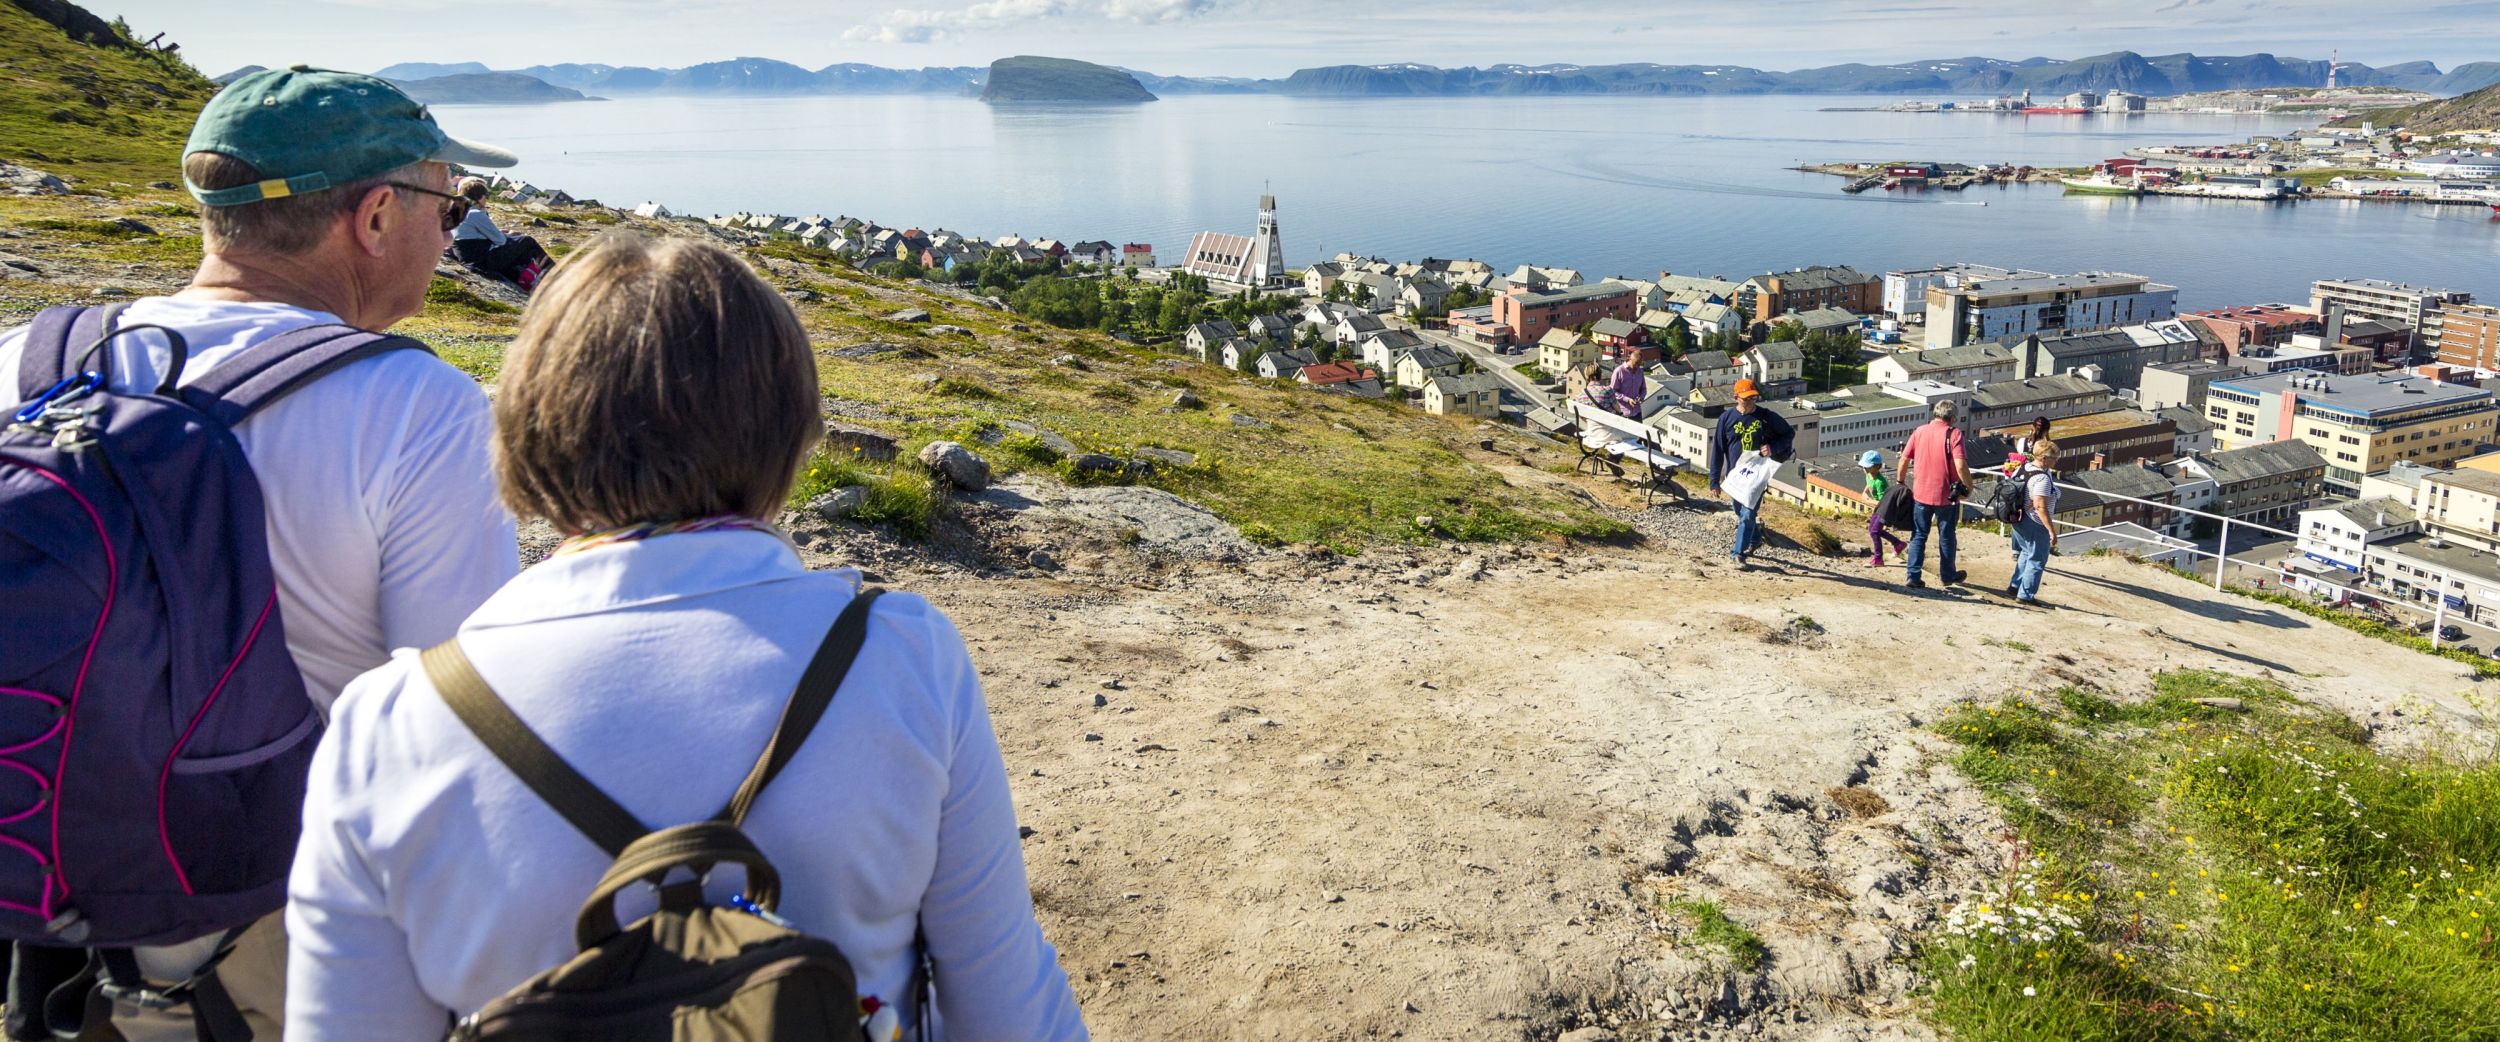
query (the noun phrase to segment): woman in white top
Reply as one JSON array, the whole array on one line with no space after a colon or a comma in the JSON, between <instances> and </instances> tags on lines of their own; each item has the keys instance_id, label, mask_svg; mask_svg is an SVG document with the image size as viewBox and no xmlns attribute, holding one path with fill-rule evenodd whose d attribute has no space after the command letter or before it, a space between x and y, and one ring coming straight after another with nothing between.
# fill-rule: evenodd
<instances>
[{"instance_id":1,"label":"woman in white top","mask_svg":"<svg viewBox=\"0 0 2500 1042\"><path fill-rule=\"evenodd\" d=\"M464 263L515 284L524 290L534 290L536 282L551 263L547 253L530 235L509 235L497 227L484 208L489 186L482 178L470 177L462 180L456 191L466 208L466 214L453 230L453 249L456 256Z\"/></svg>"},{"instance_id":2,"label":"woman in white top","mask_svg":"<svg viewBox=\"0 0 2500 1042\"><path fill-rule=\"evenodd\" d=\"M606 238L585 250L538 296L506 358L496 411L496 466L505 502L570 537L554 557L516 577L460 626L457 639L480 675L557 754L649 828L700 821L720 809L761 752L804 667L859 586L855 571L809 572L769 523L821 433L817 381L806 334L787 305L737 258L702 242ZM743 824L784 881L778 912L799 930L834 942L855 966L861 992L917 1026L910 984L922 930L937 979L936 1021L945 1039L1078 1040L1087 1036L1066 977L1034 918L1005 768L968 652L949 620L919 598L897 592L875 602L864 649L818 725ZM574 917L611 860L501 764L448 708L410 648L342 694L312 768L287 920L292 942L285 1031L290 1042L437 1042L452 1021L575 954Z\"/></svg>"},{"instance_id":3,"label":"woman in white top","mask_svg":"<svg viewBox=\"0 0 2500 1042\"><path fill-rule=\"evenodd\" d=\"M2053 440L2042 438L2027 443L2027 458L2018 471L2004 479L2024 482L2023 514L2010 531L2015 553L2015 567L2008 590L2021 604L2037 604L2037 594L2049 558L2055 551L2058 536L2052 519L2060 492L2055 481L2059 448Z\"/></svg>"}]
</instances>

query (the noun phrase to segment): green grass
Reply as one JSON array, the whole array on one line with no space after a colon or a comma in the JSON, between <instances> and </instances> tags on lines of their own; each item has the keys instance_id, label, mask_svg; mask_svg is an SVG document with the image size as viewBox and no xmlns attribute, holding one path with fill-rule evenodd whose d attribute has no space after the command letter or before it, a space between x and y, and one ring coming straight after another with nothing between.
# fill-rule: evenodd
<instances>
[{"instance_id":1,"label":"green grass","mask_svg":"<svg viewBox=\"0 0 2500 1042\"><path fill-rule=\"evenodd\" d=\"M139 185L178 177L180 149L198 108L215 89L203 76L178 60L143 52L71 42L62 32L14 5L0 4L0 157L75 180L80 190L112 191L111 182Z\"/></svg>"},{"instance_id":2,"label":"green grass","mask_svg":"<svg viewBox=\"0 0 2500 1042\"><path fill-rule=\"evenodd\" d=\"M2271 683L2201 671L2165 673L2148 698L2119 700L2079 688L1957 710L1935 728L1958 746L1953 763L2007 813L2016 828L2015 867L1992 887L1957 904L1922 955L1931 978L1926 1014L1960 1038L2006 1042L2089 1040L2319 1040L2323 1042L2500 1038L2500 958L2494 957L2492 860L2500 857L2500 769L2427 756L2399 757L2371 750L2357 724L2296 702ZM2238 699L2238 710L2198 699Z\"/></svg>"},{"instance_id":3,"label":"green grass","mask_svg":"<svg viewBox=\"0 0 2500 1042\"><path fill-rule=\"evenodd\" d=\"M793 510L802 509L816 497L845 486L862 486L868 490L865 502L848 516L851 522L871 526L888 525L899 534L915 540L925 539L951 504L945 486L908 454L899 454L895 461L883 465L819 453L804 466L787 504Z\"/></svg>"},{"instance_id":4,"label":"green grass","mask_svg":"<svg viewBox=\"0 0 2500 1042\"><path fill-rule=\"evenodd\" d=\"M2338 177L2381 179L2397 176L2397 172L2371 169L2337 168L2305 169L2289 171L2288 175L2298 181L2302 186L2310 188L2323 188Z\"/></svg>"},{"instance_id":5,"label":"green grass","mask_svg":"<svg viewBox=\"0 0 2500 1042\"><path fill-rule=\"evenodd\" d=\"M506 303L481 296L460 282L449 278L437 277L428 286L426 293L429 310L446 310L478 316L517 315L521 309Z\"/></svg>"},{"instance_id":6,"label":"green grass","mask_svg":"<svg viewBox=\"0 0 2500 1042\"><path fill-rule=\"evenodd\" d=\"M1679 897L1667 901L1666 908L1684 919L1694 943L1716 948L1727 956L1738 970L1753 970L1767 958L1767 948L1758 934L1729 918L1718 903L1705 899Z\"/></svg>"}]
</instances>

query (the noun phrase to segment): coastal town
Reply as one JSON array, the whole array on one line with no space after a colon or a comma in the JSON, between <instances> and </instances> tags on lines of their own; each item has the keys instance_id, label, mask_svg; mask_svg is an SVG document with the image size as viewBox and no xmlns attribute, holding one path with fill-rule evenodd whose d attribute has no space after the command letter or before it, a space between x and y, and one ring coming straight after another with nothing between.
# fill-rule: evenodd
<instances>
[{"instance_id":1,"label":"coastal town","mask_svg":"<svg viewBox=\"0 0 2500 1042\"><path fill-rule=\"evenodd\" d=\"M803 247L1063 326L1089 327L1251 379L1288 382L1318 393L1403 401L1430 415L1510 425L1575 447L1585 470L1640 487L1644 502L1679 495L1706 463L1710 433L1744 379L1797 431L1794 455L1773 476L1767 495L1813 513L1862 516L1876 507L1859 482L1862 453L1894 453L1940 401L1956 405L1975 472L2003 464L2020 434L2044 418L2064 447L2057 514L2069 552L2109 551L2288 592L2418 629L2440 643L2500 651L2500 342L2500 306L2476 301L2477 286L2400 284L2362 274L2315 281L2306 298L2181 310L2178 287L2135 272L2044 272L1971 260L1874 273L1835 263L1748 274L1668 273L1596 276L1564 267L1431 257L1397 260L1349 253L1289 266L1276 198L1261 196L1249 233L1203 231L1175 256L1146 243L967 234L848 218L737 212L700 219L724 234ZM2335 169L2328 192L2427 199L2500 194L2499 132L2473 132L2423 139L2370 126L2253 139L2244 147L2141 148L2092 172L2140 191L2211 191L2242 183L2299 191L2302 172ZM1895 163L1880 171L1891 187L2013 171ZM522 201L557 194L505 181L496 190ZM1625 367L1639 371L1637 402L1616 395ZM648 201L637 215L695 221Z\"/></svg>"}]
</instances>

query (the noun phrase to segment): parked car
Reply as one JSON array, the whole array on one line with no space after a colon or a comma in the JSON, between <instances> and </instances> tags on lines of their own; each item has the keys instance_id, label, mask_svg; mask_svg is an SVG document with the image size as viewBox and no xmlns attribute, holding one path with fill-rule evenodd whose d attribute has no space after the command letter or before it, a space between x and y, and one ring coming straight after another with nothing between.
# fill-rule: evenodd
<instances>
[{"instance_id":1,"label":"parked car","mask_svg":"<svg viewBox=\"0 0 2500 1042\"><path fill-rule=\"evenodd\" d=\"M2466 638L2466 633L2461 627L2451 624L2440 627L2439 637L2445 641L2460 641Z\"/></svg>"}]
</instances>

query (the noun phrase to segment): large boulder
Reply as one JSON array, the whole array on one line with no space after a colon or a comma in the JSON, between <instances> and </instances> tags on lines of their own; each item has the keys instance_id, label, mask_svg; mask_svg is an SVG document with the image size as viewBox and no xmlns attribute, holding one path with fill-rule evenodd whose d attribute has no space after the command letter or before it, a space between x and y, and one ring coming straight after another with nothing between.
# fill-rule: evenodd
<instances>
[{"instance_id":1,"label":"large boulder","mask_svg":"<svg viewBox=\"0 0 2500 1042\"><path fill-rule=\"evenodd\" d=\"M889 462L897 456L898 448L894 438L872 430L841 424L826 425L824 450L837 458L849 456L870 462Z\"/></svg>"},{"instance_id":2,"label":"large boulder","mask_svg":"<svg viewBox=\"0 0 2500 1042\"><path fill-rule=\"evenodd\" d=\"M946 478L951 484L968 491L977 491L987 488L990 482L990 468L987 462L959 443L951 441L934 441L923 447L918 458L922 463Z\"/></svg>"},{"instance_id":3,"label":"large boulder","mask_svg":"<svg viewBox=\"0 0 2500 1042\"><path fill-rule=\"evenodd\" d=\"M838 522L844 520L866 503L870 490L864 486L842 486L812 499L808 504L809 510L828 522Z\"/></svg>"},{"instance_id":4,"label":"large boulder","mask_svg":"<svg viewBox=\"0 0 2500 1042\"><path fill-rule=\"evenodd\" d=\"M67 184L57 177L45 172L0 161L0 194L11 195L57 195L68 194L70 190Z\"/></svg>"}]
</instances>

